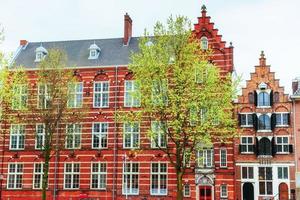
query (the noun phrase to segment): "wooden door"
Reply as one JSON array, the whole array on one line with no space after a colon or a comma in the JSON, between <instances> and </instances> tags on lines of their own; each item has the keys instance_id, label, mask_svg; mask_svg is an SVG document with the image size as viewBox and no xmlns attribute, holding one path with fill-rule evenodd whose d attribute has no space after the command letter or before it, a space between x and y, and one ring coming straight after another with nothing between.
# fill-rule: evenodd
<instances>
[{"instance_id":1,"label":"wooden door","mask_svg":"<svg viewBox=\"0 0 300 200\"><path fill-rule=\"evenodd\" d=\"M279 186L279 200L286 200L290 199L288 197L288 185L285 183L281 183Z\"/></svg>"},{"instance_id":2,"label":"wooden door","mask_svg":"<svg viewBox=\"0 0 300 200\"><path fill-rule=\"evenodd\" d=\"M200 196L199 200L212 200L212 187L210 186L199 186Z\"/></svg>"}]
</instances>

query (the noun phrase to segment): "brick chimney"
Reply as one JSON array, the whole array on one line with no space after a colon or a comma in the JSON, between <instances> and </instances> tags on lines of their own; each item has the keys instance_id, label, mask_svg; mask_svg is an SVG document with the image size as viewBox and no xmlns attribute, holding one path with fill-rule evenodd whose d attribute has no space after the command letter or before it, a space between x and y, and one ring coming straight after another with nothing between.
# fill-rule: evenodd
<instances>
[{"instance_id":1,"label":"brick chimney","mask_svg":"<svg viewBox=\"0 0 300 200\"><path fill-rule=\"evenodd\" d=\"M23 47L27 45L28 41L26 40L20 40L20 46L24 46Z\"/></svg>"},{"instance_id":2,"label":"brick chimney","mask_svg":"<svg viewBox=\"0 0 300 200\"><path fill-rule=\"evenodd\" d=\"M300 87L300 77L295 78L292 82L292 93L294 94Z\"/></svg>"},{"instance_id":3,"label":"brick chimney","mask_svg":"<svg viewBox=\"0 0 300 200\"><path fill-rule=\"evenodd\" d=\"M130 39L132 36L132 20L128 14L127 12L124 16L124 34L123 43L124 45L128 45L130 41Z\"/></svg>"}]
</instances>

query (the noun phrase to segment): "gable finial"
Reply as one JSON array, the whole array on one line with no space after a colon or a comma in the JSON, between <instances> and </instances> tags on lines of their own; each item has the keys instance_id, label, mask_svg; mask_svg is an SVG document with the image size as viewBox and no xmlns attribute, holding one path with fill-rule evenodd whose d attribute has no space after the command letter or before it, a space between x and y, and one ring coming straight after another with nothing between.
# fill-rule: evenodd
<instances>
[{"instance_id":1,"label":"gable finial","mask_svg":"<svg viewBox=\"0 0 300 200\"><path fill-rule=\"evenodd\" d=\"M265 56L264 51L261 51L260 58L259 57L260 65L261 66L266 66L266 60Z\"/></svg>"},{"instance_id":2,"label":"gable finial","mask_svg":"<svg viewBox=\"0 0 300 200\"><path fill-rule=\"evenodd\" d=\"M202 12L205 11L206 11L206 6L203 4L201 8Z\"/></svg>"}]
</instances>

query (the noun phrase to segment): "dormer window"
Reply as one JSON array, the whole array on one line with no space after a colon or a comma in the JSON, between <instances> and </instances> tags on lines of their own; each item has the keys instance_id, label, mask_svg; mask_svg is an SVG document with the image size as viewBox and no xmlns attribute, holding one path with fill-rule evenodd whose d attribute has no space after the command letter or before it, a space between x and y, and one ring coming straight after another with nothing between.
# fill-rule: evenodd
<instances>
[{"instance_id":1,"label":"dormer window","mask_svg":"<svg viewBox=\"0 0 300 200\"><path fill-rule=\"evenodd\" d=\"M36 54L35 62L39 62L43 60L47 54L48 52L42 45L35 50Z\"/></svg>"},{"instance_id":2,"label":"dormer window","mask_svg":"<svg viewBox=\"0 0 300 200\"><path fill-rule=\"evenodd\" d=\"M208 48L208 41L207 37L202 37L200 41L200 43L201 41L200 46L202 50L207 50Z\"/></svg>"},{"instance_id":3,"label":"dormer window","mask_svg":"<svg viewBox=\"0 0 300 200\"><path fill-rule=\"evenodd\" d=\"M98 58L100 54L101 49L94 43L95 44L92 44L89 48L90 52L88 60L89 59L98 59Z\"/></svg>"}]
</instances>

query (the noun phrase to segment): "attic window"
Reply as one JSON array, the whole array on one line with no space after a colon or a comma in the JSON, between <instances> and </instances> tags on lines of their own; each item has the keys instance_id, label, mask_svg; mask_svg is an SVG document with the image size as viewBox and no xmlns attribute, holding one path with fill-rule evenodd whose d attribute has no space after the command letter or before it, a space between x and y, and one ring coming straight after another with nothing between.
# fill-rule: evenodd
<instances>
[{"instance_id":1,"label":"attic window","mask_svg":"<svg viewBox=\"0 0 300 200\"><path fill-rule=\"evenodd\" d=\"M36 54L35 62L39 62L43 60L44 59L48 52L42 45L40 47L36 48L35 52Z\"/></svg>"},{"instance_id":2,"label":"attic window","mask_svg":"<svg viewBox=\"0 0 300 200\"><path fill-rule=\"evenodd\" d=\"M201 37L200 43L201 41L200 46L202 50L207 50L208 48L208 41L207 37Z\"/></svg>"},{"instance_id":3,"label":"attic window","mask_svg":"<svg viewBox=\"0 0 300 200\"><path fill-rule=\"evenodd\" d=\"M259 88L260 90L264 90L267 89L267 84L263 82L259 84Z\"/></svg>"},{"instance_id":4,"label":"attic window","mask_svg":"<svg viewBox=\"0 0 300 200\"><path fill-rule=\"evenodd\" d=\"M93 44L89 47L90 53L88 59L98 59L98 58L100 54L101 49L100 49L95 43Z\"/></svg>"}]
</instances>

